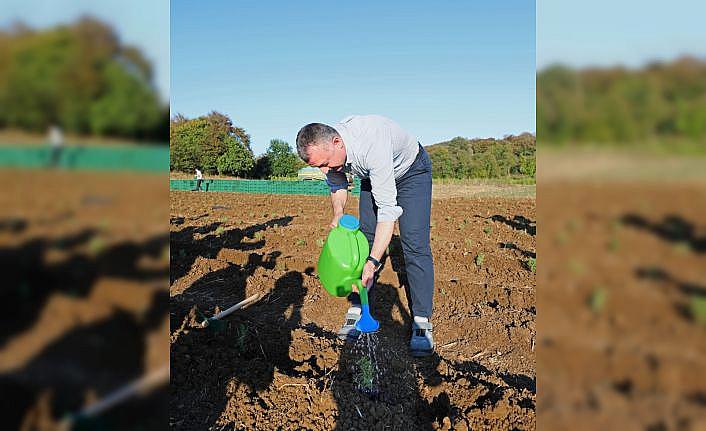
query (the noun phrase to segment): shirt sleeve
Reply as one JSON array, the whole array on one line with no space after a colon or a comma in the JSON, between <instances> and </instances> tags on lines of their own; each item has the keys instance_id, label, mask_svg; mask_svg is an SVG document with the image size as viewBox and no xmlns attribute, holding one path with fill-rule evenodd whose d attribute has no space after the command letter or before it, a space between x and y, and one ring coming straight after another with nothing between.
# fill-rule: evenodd
<instances>
[{"instance_id":1,"label":"shirt sleeve","mask_svg":"<svg viewBox=\"0 0 706 431\"><path fill-rule=\"evenodd\" d=\"M386 141L374 146L372 151L367 155L367 163L369 167L369 175L373 197L378 209L377 218L378 222L387 221L395 221L403 214L403 209L397 205L397 192L394 174L391 139L388 134Z\"/></svg>"},{"instance_id":2,"label":"shirt sleeve","mask_svg":"<svg viewBox=\"0 0 706 431\"><path fill-rule=\"evenodd\" d=\"M342 189L347 189L348 185L348 181L344 172L336 171L329 171L326 175L326 182L330 189L331 193L335 192Z\"/></svg>"}]
</instances>

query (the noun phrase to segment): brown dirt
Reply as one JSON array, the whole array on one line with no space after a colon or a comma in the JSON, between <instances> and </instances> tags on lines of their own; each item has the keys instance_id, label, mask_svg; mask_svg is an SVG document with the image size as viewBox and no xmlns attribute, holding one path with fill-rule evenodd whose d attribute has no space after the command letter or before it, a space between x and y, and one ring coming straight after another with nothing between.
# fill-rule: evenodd
<instances>
[{"instance_id":1,"label":"brown dirt","mask_svg":"<svg viewBox=\"0 0 706 431\"><path fill-rule=\"evenodd\" d=\"M0 301L4 327L0 334L0 398L6 401L1 409L4 429L49 430L64 415L80 410L88 402L99 398L150 371L166 365L168 349L168 314L167 303L168 239L165 231L167 214L167 191L161 176L55 171L5 170L0 173L0 179L11 188L0 196L0 264L3 274ZM117 429L156 428L167 422L166 384L160 391L117 407L97 420L97 426Z\"/></svg>"},{"instance_id":2,"label":"brown dirt","mask_svg":"<svg viewBox=\"0 0 706 431\"><path fill-rule=\"evenodd\" d=\"M565 181L542 181L539 185L539 216L542 221L539 248L542 259L539 268L538 322L540 326L538 356L541 389L538 400L539 424L546 429L584 429L697 430L706 428L706 326L697 323L689 310L690 300L706 296L706 222L706 187L703 183L611 182Z\"/></svg>"},{"instance_id":3,"label":"brown dirt","mask_svg":"<svg viewBox=\"0 0 706 431\"><path fill-rule=\"evenodd\" d=\"M212 429L534 429L536 388L534 357L535 323L535 276L526 266L535 249L535 203L533 199L449 199L433 201L432 245L436 268L435 309L433 319L437 352L432 358L414 359L407 353L410 319L404 285L404 270L397 238L377 286L371 293L372 313L381 323L377 353L383 372L374 398L357 391L352 373L357 359L355 349L335 338L347 306L345 299L329 297L320 286L314 269L330 216L330 202L324 197L265 196L228 193L171 192L171 352L170 427L187 430ZM208 316L255 293L266 295L257 303L230 316L222 331L194 328L197 312ZM480 252L484 257L480 267L473 262ZM358 208L354 198L347 208Z\"/></svg>"}]
</instances>

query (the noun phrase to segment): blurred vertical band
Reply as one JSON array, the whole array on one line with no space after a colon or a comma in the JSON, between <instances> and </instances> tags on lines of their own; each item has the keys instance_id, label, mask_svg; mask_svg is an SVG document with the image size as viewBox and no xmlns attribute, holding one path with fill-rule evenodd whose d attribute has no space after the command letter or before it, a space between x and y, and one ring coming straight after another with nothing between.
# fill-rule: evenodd
<instances>
[{"instance_id":1,"label":"blurred vertical band","mask_svg":"<svg viewBox=\"0 0 706 431\"><path fill-rule=\"evenodd\" d=\"M706 291L706 52L676 52L672 59L646 59L641 67L616 65L580 67L560 63L543 67L537 78L538 169L537 196L539 228L538 247L538 428L543 429L706 429ZM553 43L538 38L538 52ZM624 21L643 21L639 10ZM595 35L573 36L588 43ZM579 56L581 44L576 44L575 56ZM620 44L619 36L611 43Z\"/></svg>"},{"instance_id":2,"label":"blurred vertical band","mask_svg":"<svg viewBox=\"0 0 706 431\"><path fill-rule=\"evenodd\" d=\"M86 4L86 14L58 15L47 24L32 24L46 13L30 15L31 5L25 4L17 12L8 4L9 21L0 21L0 178L6 185L0 196L0 265L3 279L0 283L0 395L4 429L162 429L168 427L168 292L169 246L167 233L168 207L168 96L157 91L153 64L144 52L155 40L143 40L132 46L122 41L135 35L119 33L110 11L118 2ZM152 20L169 21L168 7ZM137 2L120 2L123 8L138 8ZM59 1L69 10L77 4ZM150 13L151 8L140 8L141 13ZM132 28L123 21L119 28Z\"/></svg>"}]
</instances>

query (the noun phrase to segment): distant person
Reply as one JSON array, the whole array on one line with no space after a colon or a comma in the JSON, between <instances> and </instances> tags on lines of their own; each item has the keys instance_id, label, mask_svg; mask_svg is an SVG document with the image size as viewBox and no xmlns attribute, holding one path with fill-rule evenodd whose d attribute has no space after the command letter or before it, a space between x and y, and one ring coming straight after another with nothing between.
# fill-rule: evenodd
<instances>
[{"instance_id":1,"label":"distant person","mask_svg":"<svg viewBox=\"0 0 706 431\"><path fill-rule=\"evenodd\" d=\"M49 129L50 160L50 167L55 168L59 166L61 155L63 148L63 135L61 130L57 125L52 125Z\"/></svg>"},{"instance_id":2,"label":"distant person","mask_svg":"<svg viewBox=\"0 0 706 431\"><path fill-rule=\"evenodd\" d=\"M424 356L432 354L434 347L431 319L433 304L434 272L430 241L430 221L432 178L431 162L427 153L416 138L390 119L376 115L348 116L332 127L321 123L308 124L299 131L296 139L299 156L310 166L319 167L326 176L331 193L333 217L329 227L335 227L343 214L347 198L348 179L346 173L352 173L362 179L359 203L360 228L370 243L370 254L362 272L362 282L369 288L373 286L383 255L391 240L395 222L399 220L400 237L404 254L413 316L410 350L414 356ZM339 331L339 338L356 337L355 325L361 316L360 299L355 292L349 298L352 304L346 315L344 324Z\"/></svg>"},{"instance_id":3,"label":"distant person","mask_svg":"<svg viewBox=\"0 0 706 431\"><path fill-rule=\"evenodd\" d=\"M201 171L197 167L195 170L196 187L193 191L203 191L201 187L201 184L203 180L203 175Z\"/></svg>"}]
</instances>

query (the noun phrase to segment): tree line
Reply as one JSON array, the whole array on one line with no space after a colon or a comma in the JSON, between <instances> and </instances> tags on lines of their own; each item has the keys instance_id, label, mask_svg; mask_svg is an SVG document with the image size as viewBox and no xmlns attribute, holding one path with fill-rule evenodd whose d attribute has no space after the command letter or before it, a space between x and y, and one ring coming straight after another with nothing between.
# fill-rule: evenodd
<instances>
[{"instance_id":1,"label":"tree line","mask_svg":"<svg viewBox=\"0 0 706 431\"><path fill-rule=\"evenodd\" d=\"M537 128L542 142L552 144L572 142L613 143L639 142L651 138L672 138L701 140L706 137L706 61L686 56L670 62L655 62L638 69L629 69L624 67L575 69L560 65L550 66L537 75Z\"/></svg>"},{"instance_id":2,"label":"tree line","mask_svg":"<svg viewBox=\"0 0 706 431\"><path fill-rule=\"evenodd\" d=\"M234 125L231 119L225 115L214 111L206 115L191 119L177 114L171 119L170 136L170 170L192 173L197 167L207 174L266 179L271 178L296 177L299 169L306 165L298 156L288 142L278 139L271 140L265 154L255 158L250 145L250 137L244 129ZM535 136L526 132L518 136L507 136L501 140L491 139L466 139L461 137L427 147L433 166L433 177L438 178L495 178L515 175L533 177L535 173Z\"/></svg>"},{"instance_id":3,"label":"tree line","mask_svg":"<svg viewBox=\"0 0 706 431\"><path fill-rule=\"evenodd\" d=\"M501 139L488 138L484 139L470 139L459 137L426 147L432 162L432 177L437 178L500 178L513 176L534 177L536 169L535 157L536 143L535 135L528 133L517 135L509 135Z\"/></svg>"},{"instance_id":4,"label":"tree line","mask_svg":"<svg viewBox=\"0 0 706 431\"><path fill-rule=\"evenodd\" d=\"M153 76L152 66L139 49L122 43L116 33L109 25L90 17L84 17L71 24L58 26L44 30L34 30L21 23L14 24L9 30L0 30L0 128L14 128L44 133L50 126L55 125L70 133L122 137L166 141L168 133L169 107L159 99L159 95L152 82Z\"/></svg>"}]
</instances>

